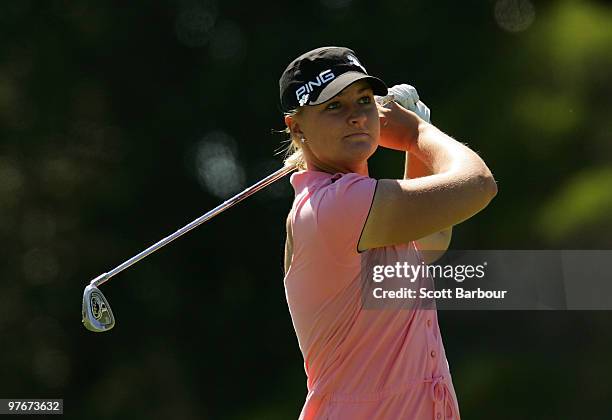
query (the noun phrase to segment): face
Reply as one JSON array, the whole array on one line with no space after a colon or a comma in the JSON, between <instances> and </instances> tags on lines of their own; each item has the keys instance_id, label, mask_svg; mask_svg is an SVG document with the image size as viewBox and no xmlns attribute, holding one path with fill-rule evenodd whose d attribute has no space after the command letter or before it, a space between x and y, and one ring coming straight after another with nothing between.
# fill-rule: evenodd
<instances>
[{"instance_id":1,"label":"face","mask_svg":"<svg viewBox=\"0 0 612 420\"><path fill-rule=\"evenodd\" d=\"M330 100L320 105L302 107L299 113L291 117L286 117L286 123L290 127L293 139L299 139L303 136L305 140L301 145L309 169L331 172L350 172L367 173L367 160L375 151L378 144L380 129L378 111L371 88L366 81L359 81L350 85Z\"/></svg>"}]
</instances>

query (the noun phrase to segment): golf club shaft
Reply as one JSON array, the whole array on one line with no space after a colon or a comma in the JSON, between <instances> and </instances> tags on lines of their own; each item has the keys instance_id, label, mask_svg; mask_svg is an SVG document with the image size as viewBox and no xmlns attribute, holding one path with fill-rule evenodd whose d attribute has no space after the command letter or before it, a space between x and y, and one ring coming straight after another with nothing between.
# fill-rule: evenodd
<instances>
[{"instance_id":1,"label":"golf club shaft","mask_svg":"<svg viewBox=\"0 0 612 420\"><path fill-rule=\"evenodd\" d=\"M239 193L190 223L168 236L106 273L100 275L89 283L96 287L102 285L112 277L174 240L227 209L265 187L276 181L296 169L296 166L286 166L282 168Z\"/></svg>"}]
</instances>

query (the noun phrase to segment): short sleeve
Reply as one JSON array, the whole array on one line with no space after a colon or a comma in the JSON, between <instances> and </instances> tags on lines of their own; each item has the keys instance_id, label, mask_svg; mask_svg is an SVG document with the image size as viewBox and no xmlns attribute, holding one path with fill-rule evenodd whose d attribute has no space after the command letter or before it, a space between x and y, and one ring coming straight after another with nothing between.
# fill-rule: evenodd
<instances>
[{"instance_id":1,"label":"short sleeve","mask_svg":"<svg viewBox=\"0 0 612 420\"><path fill-rule=\"evenodd\" d=\"M377 183L375 179L353 173L341 175L343 176L322 190L316 208L316 217L319 233L332 252L338 257L358 255L357 246L371 207Z\"/></svg>"}]
</instances>

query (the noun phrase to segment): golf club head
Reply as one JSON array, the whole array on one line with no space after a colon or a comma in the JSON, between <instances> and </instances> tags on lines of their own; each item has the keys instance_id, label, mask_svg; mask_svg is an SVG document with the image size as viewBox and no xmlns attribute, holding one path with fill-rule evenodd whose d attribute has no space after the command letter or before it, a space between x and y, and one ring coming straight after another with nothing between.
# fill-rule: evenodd
<instances>
[{"instance_id":1,"label":"golf club head","mask_svg":"<svg viewBox=\"0 0 612 420\"><path fill-rule=\"evenodd\" d=\"M89 284L84 290L82 306L82 321L86 329L95 332L104 332L113 328L115 324L115 320L112 311L108 302L100 290L96 286Z\"/></svg>"}]
</instances>

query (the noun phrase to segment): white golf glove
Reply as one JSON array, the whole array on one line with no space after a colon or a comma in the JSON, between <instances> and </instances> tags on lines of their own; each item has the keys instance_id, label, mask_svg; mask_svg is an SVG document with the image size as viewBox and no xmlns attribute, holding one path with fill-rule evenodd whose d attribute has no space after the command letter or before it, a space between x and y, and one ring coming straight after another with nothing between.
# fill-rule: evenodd
<instances>
[{"instance_id":1,"label":"white golf glove","mask_svg":"<svg viewBox=\"0 0 612 420\"><path fill-rule=\"evenodd\" d=\"M413 86L406 84L399 84L401 85L396 85L388 89L388 94L385 98L392 95L395 102L399 103L403 107L417 114L421 118L427 122L430 122L430 110L419 98L417 91Z\"/></svg>"}]
</instances>

